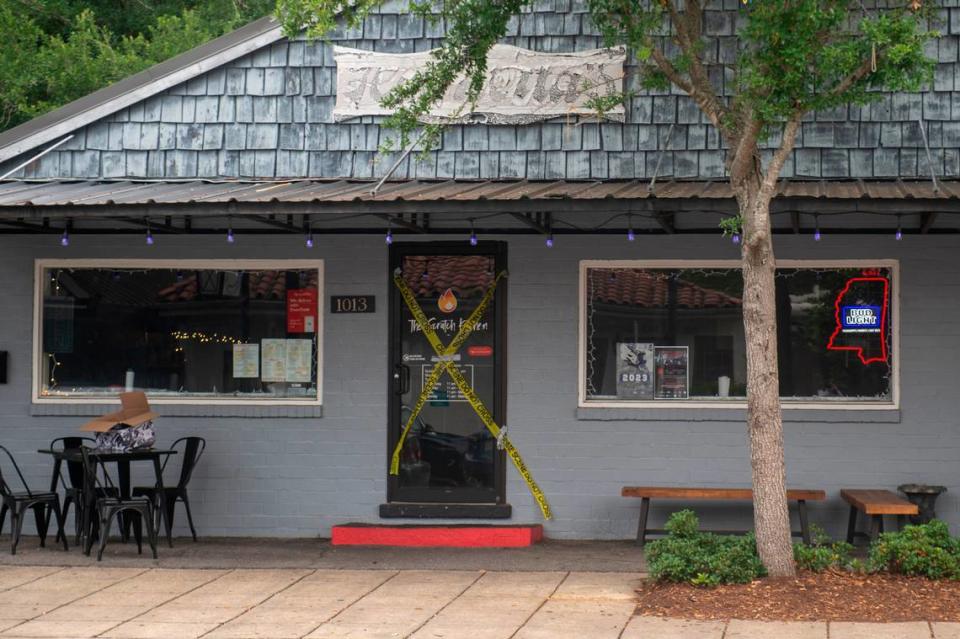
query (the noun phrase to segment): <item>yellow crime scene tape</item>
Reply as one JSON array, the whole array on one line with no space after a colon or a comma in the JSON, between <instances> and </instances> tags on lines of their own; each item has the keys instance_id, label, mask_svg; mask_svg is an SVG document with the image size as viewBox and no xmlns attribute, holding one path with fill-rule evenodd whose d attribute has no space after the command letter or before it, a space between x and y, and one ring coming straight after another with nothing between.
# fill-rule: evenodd
<instances>
[{"instance_id":1,"label":"yellow crime scene tape","mask_svg":"<svg viewBox=\"0 0 960 639\"><path fill-rule=\"evenodd\" d=\"M391 459L390 474L399 474L400 453L408 433L444 371L450 375L457 387L489 431L497 439L497 445L505 449L537 503L545 519L552 519L551 510L544 494L536 483L518 451L501 428L497 424L488 410L466 379L455 365L452 358L468 338L492 300L498 281L507 274L501 271L488 288L476 309L472 312L448 346L444 347L425 314L417 302L413 292L402 278L398 268L394 275L394 282L417 324L438 356L439 360L427 380L402 432Z\"/></svg>"}]
</instances>

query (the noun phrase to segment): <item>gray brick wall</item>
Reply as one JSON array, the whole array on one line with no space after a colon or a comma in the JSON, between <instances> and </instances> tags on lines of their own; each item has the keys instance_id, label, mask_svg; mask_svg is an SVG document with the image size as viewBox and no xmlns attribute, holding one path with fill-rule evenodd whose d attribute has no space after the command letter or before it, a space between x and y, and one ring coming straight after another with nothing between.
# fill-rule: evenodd
<instances>
[{"instance_id":1,"label":"gray brick wall","mask_svg":"<svg viewBox=\"0 0 960 639\"><path fill-rule=\"evenodd\" d=\"M374 152L392 133L381 128L381 118L367 117L341 124L332 122L336 71L330 45L321 42L281 41L84 128L67 144L19 174L23 177L196 178L377 177L393 165L393 156L382 157ZM639 91L629 102L624 124L603 124L556 121L524 126L454 127L426 162L407 159L394 175L411 178L647 179L651 177L662 153L661 176L710 179L724 176L724 153L715 130L708 125L690 99L675 92L654 93L638 90L634 65L628 65L627 87ZM860 178L928 175L930 171L917 122L921 118L928 130L934 170L940 176L960 176L960 66L958 62L960 9L950 0L941 11L944 36L930 45L927 52L938 61L934 84L923 93L891 95L874 104L811 114L803 126L793 158L785 166L784 175L805 178ZM581 1L545 0L512 22L506 43L542 51L565 52L596 48L602 45ZM332 32L329 42L384 52L426 51L437 46L443 27L403 13L400 4L390 3L356 29ZM710 38L704 55L709 62L729 61L736 48L734 0L725 1L726 10L706 11L705 29ZM721 92L729 92L722 73L716 68L710 75Z\"/></svg>"},{"instance_id":2,"label":"gray brick wall","mask_svg":"<svg viewBox=\"0 0 960 639\"><path fill-rule=\"evenodd\" d=\"M75 416L31 416L30 390L33 259L42 257L193 258L321 257L325 260L326 294L375 293L378 299L376 314L326 316L324 331L324 408L322 417L164 416L157 423L161 444L193 432L208 438L208 452L197 471L191 489L201 534L310 536L328 534L330 525L351 521L377 521L377 506L386 498L386 447L387 257L381 237L321 239L311 255L297 238L239 236L233 248L204 237L165 237L150 249L117 237L77 236L66 253L50 236L0 237L0 269L5 275L5 305L0 317L0 349L10 351L10 384L0 386L0 441L14 450L34 486L47 485L51 460L34 452L55 437L73 433L83 419ZM629 538L634 532L639 504L618 496L622 484L746 485L751 480L742 412L684 409L660 411L577 410L577 263L583 259L671 259L693 255L708 259L734 259L734 247L718 236L639 237L633 244L618 237L560 237L549 252L538 237L509 239L508 422L512 437L557 514L546 530L556 538ZM783 259L898 258L901 262L901 349L902 407L900 411L787 411L786 443L789 483L829 490L830 503L812 505L812 519L836 534L845 526L845 512L836 495L841 487L888 487L912 480L945 485L950 489L939 501L939 512L956 531L960 523L960 431L957 427L956 356L960 343L954 320L960 313L960 266L955 258L960 240L949 236L909 237L894 247L891 238L874 236L826 236L818 244L805 237L777 236L777 253ZM508 496L518 523L539 521L538 511L516 472L508 470ZM749 508L705 506L697 508L712 525L749 525ZM665 510L656 507L654 517L658 523Z\"/></svg>"}]
</instances>

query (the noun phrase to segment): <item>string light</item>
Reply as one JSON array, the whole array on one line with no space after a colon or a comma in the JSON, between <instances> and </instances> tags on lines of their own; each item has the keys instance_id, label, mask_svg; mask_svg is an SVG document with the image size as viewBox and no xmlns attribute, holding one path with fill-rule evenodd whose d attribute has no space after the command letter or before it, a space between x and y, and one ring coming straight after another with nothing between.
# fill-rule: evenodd
<instances>
[{"instance_id":1,"label":"string light","mask_svg":"<svg viewBox=\"0 0 960 639\"><path fill-rule=\"evenodd\" d=\"M232 227L232 222L228 217L228 228L226 237L226 241L231 244L235 243L235 238L234 233Z\"/></svg>"},{"instance_id":2,"label":"string light","mask_svg":"<svg viewBox=\"0 0 960 639\"><path fill-rule=\"evenodd\" d=\"M731 239L733 244L735 245L739 245L741 241L741 234L738 232L734 232L732 235Z\"/></svg>"},{"instance_id":3,"label":"string light","mask_svg":"<svg viewBox=\"0 0 960 639\"><path fill-rule=\"evenodd\" d=\"M818 242L821 240L822 235L819 227L818 216L815 216L815 227L814 240Z\"/></svg>"},{"instance_id":4,"label":"string light","mask_svg":"<svg viewBox=\"0 0 960 639\"><path fill-rule=\"evenodd\" d=\"M632 224L632 216L628 214L628 225L627 240L631 242L635 241L635 235L634 230Z\"/></svg>"},{"instance_id":5,"label":"string light","mask_svg":"<svg viewBox=\"0 0 960 639\"><path fill-rule=\"evenodd\" d=\"M392 219L388 219L388 226L385 238L385 243L390 246L393 242L392 225Z\"/></svg>"},{"instance_id":6,"label":"string light","mask_svg":"<svg viewBox=\"0 0 960 639\"><path fill-rule=\"evenodd\" d=\"M898 241L902 240L903 235L902 230L901 215L897 215L898 223L895 235L895 239Z\"/></svg>"},{"instance_id":7,"label":"string light","mask_svg":"<svg viewBox=\"0 0 960 639\"><path fill-rule=\"evenodd\" d=\"M60 244L64 247L68 247L70 243L70 238L68 229L64 229L60 239Z\"/></svg>"},{"instance_id":8,"label":"string light","mask_svg":"<svg viewBox=\"0 0 960 639\"><path fill-rule=\"evenodd\" d=\"M552 230L550 230L546 239L545 244L547 248L553 248L554 244L554 238Z\"/></svg>"},{"instance_id":9,"label":"string light","mask_svg":"<svg viewBox=\"0 0 960 639\"><path fill-rule=\"evenodd\" d=\"M148 223L146 231L145 241L147 246L152 246L154 243L154 239L152 235L152 232Z\"/></svg>"},{"instance_id":10,"label":"string light","mask_svg":"<svg viewBox=\"0 0 960 639\"><path fill-rule=\"evenodd\" d=\"M469 242L471 246L477 246L478 242L478 239L476 234L473 219L470 222L471 229L471 233L469 238Z\"/></svg>"},{"instance_id":11,"label":"string light","mask_svg":"<svg viewBox=\"0 0 960 639\"><path fill-rule=\"evenodd\" d=\"M200 331L189 332L183 331L174 331L170 333L171 337L179 341L193 340L202 343L235 344L240 344L245 343L244 340L235 337L224 335L219 335L219 333L208 334Z\"/></svg>"},{"instance_id":12,"label":"string light","mask_svg":"<svg viewBox=\"0 0 960 639\"><path fill-rule=\"evenodd\" d=\"M306 236L305 244L307 248L312 249L314 246L314 240L311 225L308 223L307 235Z\"/></svg>"}]
</instances>

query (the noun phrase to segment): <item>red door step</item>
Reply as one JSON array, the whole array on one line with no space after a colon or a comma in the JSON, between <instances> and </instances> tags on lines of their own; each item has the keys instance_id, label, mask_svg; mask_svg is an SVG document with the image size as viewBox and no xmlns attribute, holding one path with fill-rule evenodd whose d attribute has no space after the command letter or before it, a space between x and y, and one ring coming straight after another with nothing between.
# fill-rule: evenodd
<instances>
[{"instance_id":1,"label":"red door step","mask_svg":"<svg viewBox=\"0 0 960 639\"><path fill-rule=\"evenodd\" d=\"M529 547L543 539L543 528L541 524L527 525L446 525L424 524L392 525L349 523L332 527L332 546L359 545L407 547L452 547L475 548L518 547Z\"/></svg>"}]
</instances>

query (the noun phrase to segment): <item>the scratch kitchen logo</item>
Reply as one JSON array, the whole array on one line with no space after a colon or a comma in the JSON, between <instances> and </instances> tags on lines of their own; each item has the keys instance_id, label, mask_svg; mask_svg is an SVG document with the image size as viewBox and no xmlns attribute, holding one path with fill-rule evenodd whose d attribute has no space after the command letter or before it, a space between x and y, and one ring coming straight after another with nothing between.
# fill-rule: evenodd
<instances>
[{"instance_id":1,"label":"the scratch kitchen logo","mask_svg":"<svg viewBox=\"0 0 960 639\"><path fill-rule=\"evenodd\" d=\"M453 318L446 318L428 317L428 325L435 331L439 333L448 334L456 333L467 321L467 317ZM489 323L485 321L481 321L476 324L473 332L478 333L486 332L489 328ZM415 319L408 319L410 332L412 334L423 332Z\"/></svg>"},{"instance_id":2,"label":"the scratch kitchen logo","mask_svg":"<svg viewBox=\"0 0 960 639\"><path fill-rule=\"evenodd\" d=\"M437 304L440 311L446 314L454 312L458 306L458 301L451 288L448 288L439 298Z\"/></svg>"}]
</instances>

